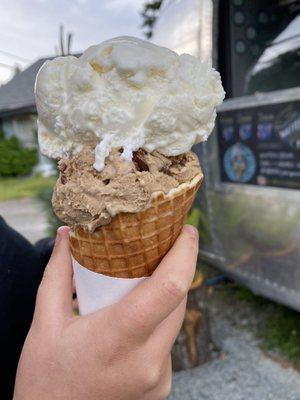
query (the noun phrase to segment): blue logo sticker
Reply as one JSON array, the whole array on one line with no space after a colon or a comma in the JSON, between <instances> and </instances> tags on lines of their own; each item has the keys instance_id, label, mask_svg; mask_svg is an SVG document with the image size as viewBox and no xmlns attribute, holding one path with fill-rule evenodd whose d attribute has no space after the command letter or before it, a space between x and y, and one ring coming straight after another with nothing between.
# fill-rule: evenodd
<instances>
[{"instance_id":1,"label":"blue logo sticker","mask_svg":"<svg viewBox=\"0 0 300 400\"><path fill-rule=\"evenodd\" d=\"M250 181L254 175L256 170L256 162L255 157L253 153L249 147L241 143L237 143L226 150L224 157L224 168L227 175L230 180L234 182L238 182L245 183Z\"/></svg>"},{"instance_id":2,"label":"blue logo sticker","mask_svg":"<svg viewBox=\"0 0 300 400\"><path fill-rule=\"evenodd\" d=\"M257 126L257 135L258 139L263 140L268 140L272 137L273 125L272 123L268 122L262 122L264 123L259 123Z\"/></svg>"},{"instance_id":3,"label":"blue logo sticker","mask_svg":"<svg viewBox=\"0 0 300 400\"><path fill-rule=\"evenodd\" d=\"M234 127L231 125L227 125L222 128L222 135L225 141L231 141L233 139L234 133Z\"/></svg>"},{"instance_id":4,"label":"blue logo sticker","mask_svg":"<svg viewBox=\"0 0 300 400\"><path fill-rule=\"evenodd\" d=\"M244 123L246 124L241 124L239 127L239 135L242 140L249 140L251 138L252 134L252 125L249 123Z\"/></svg>"}]
</instances>

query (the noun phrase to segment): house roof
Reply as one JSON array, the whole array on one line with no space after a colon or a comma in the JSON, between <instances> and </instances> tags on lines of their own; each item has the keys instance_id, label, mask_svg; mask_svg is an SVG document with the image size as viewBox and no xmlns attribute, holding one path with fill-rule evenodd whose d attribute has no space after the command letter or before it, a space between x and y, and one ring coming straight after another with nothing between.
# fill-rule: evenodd
<instances>
[{"instance_id":1,"label":"house roof","mask_svg":"<svg viewBox=\"0 0 300 400\"><path fill-rule=\"evenodd\" d=\"M55 57L48 57L46 58L42 58L38 60L31 65L29 67L13 77L8 83L0 87L0 117L36 111L34 91L34 87L36 76L40 68L45 61ZM79 54L74 54L75 56L79 56Z\"/></svg>"}]
</instances>

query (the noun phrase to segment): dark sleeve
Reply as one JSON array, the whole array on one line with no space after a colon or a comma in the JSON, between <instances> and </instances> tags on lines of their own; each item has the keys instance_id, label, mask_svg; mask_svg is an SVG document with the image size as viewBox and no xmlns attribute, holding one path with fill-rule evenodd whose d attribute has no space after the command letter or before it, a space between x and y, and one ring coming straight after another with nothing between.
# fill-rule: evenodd
<instances>
[{"instance_id":1,"label":"dark sleeve","mask_svg":"<svg viewBox=\"0 0 300 400\"><path fill-rule=\"evenodd\" d=\"M36 249L23 237L7 225L4 220L0 216L0 339L0 400L12 399L15 376L19 357L32 320L37 290L43 274L44 265Z\"/></svg>"}]
</instances>

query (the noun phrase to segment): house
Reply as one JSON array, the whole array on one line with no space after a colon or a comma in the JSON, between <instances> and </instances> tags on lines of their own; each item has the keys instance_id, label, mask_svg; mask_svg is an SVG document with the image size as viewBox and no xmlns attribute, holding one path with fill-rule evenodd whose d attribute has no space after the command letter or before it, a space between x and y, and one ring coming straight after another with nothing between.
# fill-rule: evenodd
<instances>
[{"instance_id":1,"label":"house","mask_svg":"<svg viewBox=\"0 0 300 400\"><path fill-rule=\"evenodd\" d=\"M7 83L0 87L0 132L3 132L5 139L15 135L20 141L24 147L31 148L38 148L37 135L37 115L34 92L34 87L36 76L40 68L46 60L52 59L55 57L48 57L39 59L27 68L15 76ZM52 165L46 157L40 155L38 170L43 173L48 173ZM79 54L74 55L79 57Z\"/></svg>"},{"instance_id":2,"label":"house","mask_svg":"<svg viewBox=\"0 0 300 400\"><path fill-rule=\"evenodd\" d=\"M36 147L37 145L36 135L37 127L36 104L35 106L34 87L35 79L38 71L47 58L43 58L38 60L23 71L16 75L6 84L0 87L0 129L6 138L16 135L25 147Z\"/></svg>"}]
</instances>

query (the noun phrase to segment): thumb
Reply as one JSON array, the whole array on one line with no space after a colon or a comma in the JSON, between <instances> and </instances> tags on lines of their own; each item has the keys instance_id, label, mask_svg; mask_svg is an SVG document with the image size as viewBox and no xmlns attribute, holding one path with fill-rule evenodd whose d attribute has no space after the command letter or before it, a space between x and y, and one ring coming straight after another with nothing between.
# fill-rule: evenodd
<instances>
[{"instance_id":1,"label":"thumb","mask_svg":"<svg viewBox=\"0 0 300 400\"><path fill-rule=\"evenodd\" d=\"M137 287L115 306L117 316L115 316L125 331L132 336L141 335L148 335L182 303L190 287L194 274L196 265L198 250L198 232L192 226L186 225L171 249L161 262L151 277L143 282Z\"/></svg>"},{"instance_id":2,"label":"thumb","mask_svg":"<svg viewBox=\"0 0 300 400\"><path fill-rule=\"evenodd\" d=\"M38 290L34 319L35 322L43 321L47 321L51 324L55 319L72 315L72 271L71 258L69 246L69 227L63 226L58 229L54 248L51 257L45 270L44 275Z\"/></svg>"}]
</instances>

